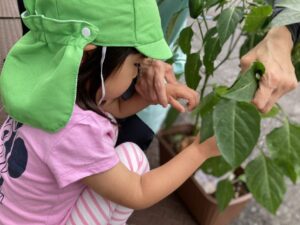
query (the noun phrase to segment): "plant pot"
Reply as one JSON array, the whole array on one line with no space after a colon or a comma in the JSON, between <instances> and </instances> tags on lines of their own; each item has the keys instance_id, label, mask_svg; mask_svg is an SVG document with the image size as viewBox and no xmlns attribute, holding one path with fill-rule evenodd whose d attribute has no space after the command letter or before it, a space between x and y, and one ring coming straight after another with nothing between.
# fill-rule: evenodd
<instances>
[{"instance_id":1,"label":"plant pot","mask_svg":"<svg viewBox=\"0 0 300 225\"><path fill-rule=\"evenodd\" d=\"M195 179L194 177L190 177L182 186L177 189L177 193L189 210L196 220L200 225L226 225L230 223L235 217L237 217L242 210L252 197L252 194L247 194L240 197L236 199L232 200L228 207L221 213L218 208L216 199L209 195L204 190ZM160 161L162 165L171 159L176 155L169 138L172 135L180 134L184 134L188 135L192 133L193 127L192 125L180 125L164 131L159 132L158 137L160 149Z\"/></svg>"}]
</instances>

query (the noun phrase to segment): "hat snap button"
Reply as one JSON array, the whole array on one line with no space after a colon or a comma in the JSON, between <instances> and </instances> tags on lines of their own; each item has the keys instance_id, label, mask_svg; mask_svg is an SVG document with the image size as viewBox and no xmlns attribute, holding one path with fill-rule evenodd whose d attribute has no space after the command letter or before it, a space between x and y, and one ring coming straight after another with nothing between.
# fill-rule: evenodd
<instances>
[{"instance_id":1,"label":"hat snap button","mask_svg":"<svg viewBox=\"0 0 300 225\"><path fill-rule=\"evenodd\" d=\"M88 37L92 36L91 35L91 31L88 27L84 27L82 30L82 35L87 38Z\"/></svg>"}]
</instances>

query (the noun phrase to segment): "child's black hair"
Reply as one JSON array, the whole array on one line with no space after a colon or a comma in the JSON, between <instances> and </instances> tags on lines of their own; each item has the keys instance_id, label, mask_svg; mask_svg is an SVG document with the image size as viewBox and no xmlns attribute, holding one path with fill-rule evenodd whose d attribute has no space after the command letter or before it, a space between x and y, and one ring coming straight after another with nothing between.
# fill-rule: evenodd
<instances>
[{"instance_id":1,"label":"child's black hair","mask_svg":"<svg viewBox=\"0 0 300 225\"><path fill-rule=\"evenodd\" d=\"M97 91L101 85L101 80L100 76L101 72L101 64L100 62L102 54L102 47L97 47L96 49L85 53L79 71L77 86L77 90L76 103L79 107L85 110L91 110L107 118L107 117L99 108L96 101L96 95ZM140 53L134 48L130 47L107 47L106 55L103 67L103 79L106 80L110 74L120 68L128 56L132 54L136 54Z\"/></svg>"}]
</instances>

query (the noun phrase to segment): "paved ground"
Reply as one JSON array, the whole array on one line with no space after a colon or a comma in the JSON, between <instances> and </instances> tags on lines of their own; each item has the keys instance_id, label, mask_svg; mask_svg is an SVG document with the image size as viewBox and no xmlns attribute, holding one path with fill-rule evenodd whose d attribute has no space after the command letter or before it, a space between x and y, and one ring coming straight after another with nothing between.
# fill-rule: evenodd
<instances>
[{"instance_id":1,"label":"paved ground","mask_svg":"<svg viewBox=\"0 0 300 225\"><path fill-rule=\"evenodd\" d=\"M300 225L300 185L290 185L284 203L281 207L276 216L272 216L259 206L253 201L248 205L239 217L231 225ZM173 194L154 206L148 209L135 212L129 220L129 225L197 225L197 224L176 195ZM16 8L15 0L0 0L0 72L2 67L2 62L13 43L20 37L21 33L18 17L18 12ZM281 104L289 114L293 120L300 122L300 108L297 101L300 99L300 90L298 89L281 100ZM215 77L215 81L229 84L233 81L235 76L238 72L238 60L235 59L219 70ZM158 154L157 142L155 139L147 153L152 167L153 168L157 166L159 161ZM3 121L3 112L0 115L0 120Z\"/></svg>"}]
</instances>

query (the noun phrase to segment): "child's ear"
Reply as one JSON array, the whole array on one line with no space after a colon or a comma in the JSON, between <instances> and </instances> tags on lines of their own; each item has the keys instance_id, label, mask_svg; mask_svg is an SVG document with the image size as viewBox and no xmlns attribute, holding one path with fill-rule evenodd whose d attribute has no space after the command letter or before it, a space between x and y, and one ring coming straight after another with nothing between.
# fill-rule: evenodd
<instances>
[{"instance_id":1,"label":"child's ear","mask_svg":"<svg viewBox=\"0 0 300 225\"><path fill-rule=\"evenodd\" d=\"M89 44L85 46L81 62L80 66L81 65L86 62L91 54L91 53L95 52L94 51L97 47L98 46L91 44Z\"/></svg>"},{"instance_id":2,"label":"child's ear","mask_svg":"<svg viewBox=\"0 0 300 225\"><path fill-rule=\"evenodd\" d=\"M84 51L88 51L93 50L97 48L97 46L92 44L89 44L85 46Z\"/></svg>"}]
</instances>

